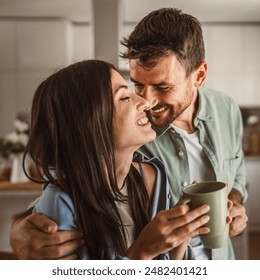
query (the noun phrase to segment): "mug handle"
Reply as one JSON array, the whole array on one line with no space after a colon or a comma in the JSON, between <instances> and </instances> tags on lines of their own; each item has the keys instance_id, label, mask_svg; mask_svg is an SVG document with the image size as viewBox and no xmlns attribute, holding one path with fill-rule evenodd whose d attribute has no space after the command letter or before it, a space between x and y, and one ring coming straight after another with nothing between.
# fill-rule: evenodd
<instances>
[{"instance_id":1,"label":"mug handle","mask_svg":"<svg viewBox=\"0 0 260 280\"><path fill-rule=\"evenodd\" d=\"M182 205L187 204L191 202L191 199L186 197L185 199L185 197L181 199L178 203L178 205Z\"/></svg>"}]
</instances>

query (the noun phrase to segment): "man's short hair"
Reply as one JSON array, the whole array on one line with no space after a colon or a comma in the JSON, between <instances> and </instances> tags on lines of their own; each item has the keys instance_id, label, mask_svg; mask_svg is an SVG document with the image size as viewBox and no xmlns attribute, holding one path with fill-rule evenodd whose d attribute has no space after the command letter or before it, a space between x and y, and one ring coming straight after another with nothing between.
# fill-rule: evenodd
<instances>
[{"instance_id":1,"label":"man's short hair","mask_svg":"<svg viewBox=\"0 0 260 280\"><path fill-rule=\"evenodd\" d=\"M121 53L121 57L130 60L135 59L139 65L148 69L156 65L160 58L174 54L182 65L184 66L187 76L194 71L205 58L205 52L202 31L200 22L194 17L184 13L180 10L175 8L161 8L150 13L139 22L128 38L124 38L121 42L127 49L124 53Z\"/></svg>"}]
</instances>

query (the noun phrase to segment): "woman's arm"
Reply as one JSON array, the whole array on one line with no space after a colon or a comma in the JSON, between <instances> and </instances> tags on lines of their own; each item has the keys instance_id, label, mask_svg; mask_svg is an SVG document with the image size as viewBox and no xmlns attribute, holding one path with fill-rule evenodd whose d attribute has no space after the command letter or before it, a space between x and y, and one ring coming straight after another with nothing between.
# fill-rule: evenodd
<instances>
[{"instance_id":1,"label":"woman's arm","mask_svg":"<svg viewBox=\"0 0 260 280\"><path fill-rule=\"evenodd\" d=\"M152 159L151 162L133 163L143 177L147 191L152 202L154 217L151 221L143 230L137 239L129 249L127 253L127 257L134 259L153 259L159 255L170 251L171 259L183 259L187 246L191 238L196 235L208 233L208 228L202 227L206 222L208 218L205 214L209 211L207 206L203 206L192 211L189 211L189 207L186 205L176 205L170 209L167 202L167 198L169 191L169 187L167 177L162 163ZM158 205L166 207L158 212Z\"/></svg>"},{"instance_id":2,"label":"woman's arm","mask_svg":"<svg viewBox=\"0 0 260 280\"><path fill-rule=\"evenodd\" d=\"M188 205L179 205L167 210L160 211L142 231L136 240L128 250L126 255L131 259L152 259L175 248L176 252L171 255L178 259L182 259L187 245L191 237L200 234L204 234L208 233L209 229L202 226L208 221L208 217L207 213L209 210L208 206L204 205L194 210L190 211Z\"/></svg>"}]
</instances>

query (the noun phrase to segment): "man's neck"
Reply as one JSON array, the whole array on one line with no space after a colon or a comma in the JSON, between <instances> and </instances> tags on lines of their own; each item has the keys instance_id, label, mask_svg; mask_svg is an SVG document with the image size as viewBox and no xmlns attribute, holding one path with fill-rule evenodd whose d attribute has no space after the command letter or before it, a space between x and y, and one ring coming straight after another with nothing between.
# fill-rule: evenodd
<instances>
[{"instance_id":1,"label":"man's neck","mask_svg":"<svg viewBox=\"0 0 260 280\"><path fill-rule=\"evenodd\" d=\"M194 121L198 108L198 92L196 91L193 96L192 102L191 103L189 107L177 118L172 122L172 124L186 131L190 134L196 131L197 129L194 125Z\"/></svg>"},{"instance_id":2,"label":"man's neck","mask_svg":"<svg viewBox=\"0 0 260 280\"><path fill-rule=\"evenodd\" d=\"M193 122L181 121L174 121L172 124L181 129L185 131L189 134L195 133L194 132L198 129L194 126Z\"/></svg>"}]
</instances>

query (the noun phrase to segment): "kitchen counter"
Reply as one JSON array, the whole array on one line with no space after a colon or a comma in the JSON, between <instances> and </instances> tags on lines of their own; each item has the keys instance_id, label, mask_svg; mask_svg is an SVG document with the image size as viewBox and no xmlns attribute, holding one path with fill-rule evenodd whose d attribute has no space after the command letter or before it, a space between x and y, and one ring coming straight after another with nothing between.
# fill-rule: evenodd
<instances>
[{"instance_id":1,"label":"kitchen counter","mask_svg":"<svg viewBox=\"0 0 260 280\"><path fill-rule=\"evenodd\" d=\"M36 192L34 191L38 192L41 191L41 185L38 184L33 182L19 183L12 183L8 181L2 181L4 182L0 182L0 194L2 194L6 191L9 191L13 193L14 194L17 192L29 191Z\"/></svg>"}]
</instances>

